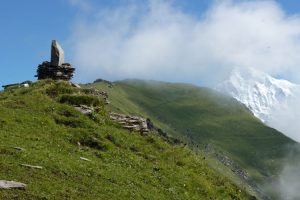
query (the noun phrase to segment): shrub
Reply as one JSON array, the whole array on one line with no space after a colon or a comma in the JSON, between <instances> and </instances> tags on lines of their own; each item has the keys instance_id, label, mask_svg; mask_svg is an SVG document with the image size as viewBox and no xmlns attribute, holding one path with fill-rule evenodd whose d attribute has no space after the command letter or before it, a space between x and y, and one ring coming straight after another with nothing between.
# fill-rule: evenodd
<instances>
[{"instance_id":1,"label":"shrub","mask_svg":"<svg viewBox=\"0 0 300 200\"><path fill-rule=\"evenodd\" d=\"M61 96L59 101L62 103L66 103L72 105L81 105L94 106L98 106L102 105L102 103L98 97L89 95L75 95L65 94Z\"/></svg>"},{"instance_id":2,"label":"shrub","mask_svg":"<svg viewBox=\"0 0 300 200\"><path fill-rule=\"evenodd\" d=\"M46 94L51 97L53 97L51 98L57 97L62 94L71 94L75 92L76 90L76 88L73 88L73 87L68 84L70 83L64 82L56 82L50 86L46 89Z\"/></svg>"},{"instance_id":3,"label":"shrub","mask_svg":"<svg viewBox=\"0 0 300 200\"><path fill-rule=\"evenodd\" d=\"M108 135L107 134L105 138L115 145L115 146L120 147L122 146L118 139L116 139L113 135L109 134Z\"/></svg>"},{"instance_id":4,"label":"shrub","mask_svg":"<svg viewBox=\"0 0 300 200\"><path fill-rule=\"evenodd\" d=\"M73 117L62 117L56 116L55 119L55 123L61 125L62 125L73 128L77 128L81 127L83 128L88 127L85 121L80 120L82 119L77 119Z\"/></svg>"},{"instance_id":5,"label":"shrub","mask_svg":"<svg viewBox=\"0 0 300 200\"><path fill-rule=\"evenodd\" d=\"M104 143L98 139L94 137L88 136L86 137L82 137L79 141L81 145L90 147L91 148L98 149L96 150L106 151L108 148L108 146Z\"/></svg>"}]
</instances>

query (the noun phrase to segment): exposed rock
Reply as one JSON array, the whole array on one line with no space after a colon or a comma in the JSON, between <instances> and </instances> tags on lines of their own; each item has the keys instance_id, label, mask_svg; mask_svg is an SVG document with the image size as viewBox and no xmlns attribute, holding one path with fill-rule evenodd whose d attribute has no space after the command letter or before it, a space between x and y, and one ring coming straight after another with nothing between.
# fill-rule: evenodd
<instances>
[{"instance_id":1,"label":"exposed rock","mask_svg":"<svg viewBox=\"0 0 300 200\"><path fill-rule=\"evenodd\" d=\"M28 167L29 168L42 169L44 168L41 166L37 166L26 164L21 164L21 166Z\"/></svg>"},{"instance_id":2,"label":"exposed rock","mask_svg":"<svg viewBox=\"0 0 300 200\"><path fill-rule=\"evenodd\" d=\"M59 43L55 40L52 41L51 50L51 65L54 66L62 66L62 65L64 62L64 52L62 48Z\"/></svg>"},{"instance_id":3,"label":"exposed rock","mask_svg":"<svg viewBox=\"0 0 300 200\"><path fill-rule=\"evenodd\" d=\"M248 180L249 179L248 174L245 170L242 169L230 159L226 156L218 153L216 153L216 158L224 165L230 168L232 171L233 172L238 176L245 180Z\"/></svg>"},{"instance_id":4,"label":"exposed rock","mask_svg":"<svg viewBox=\"0 0 300 200\"><path fill-rule=\"evenodd\" d=\"M81 160L88 161L92 161L84 157L80 157Z\"/></svg>"},{"instance_id":5,"label":"exposed rock","mask_svg":"<svg viewBox=\"0 0 300 200\"><path fill-rule=\"evenodd\" d=\"M26 149L19 147L12 147L15 149L20 151L24 151Z\"/></svg>"},{"instance_id":6,"label":"exposed rock","mask_svg":"<svg viewBox=\"0 0 300 200\"><path fill-rule=\"evenodd\" d=\"M12 181L0 180L0 189L24 189L26 186L26 184L18 182Z\"/></svg>"},{"instance_id":7,"label":"exposed rock","mask_svg":"<svg viewBox=\"0 0 300 200\"><path fill-rule=\"evenodd\" d=\"M149 132L149 130L147 124L147 120L144 118L136 116L131 116L112 112L111 114L110 112L110 119L117 122L118 123L124 128L130 130L130 131L139 132L142 134L145 134Z\"/></svg>"},{"instance_id":8,"label":"exposed rock","mask_svg":"<svg viewBox=\"0 0 300 200\"><path fill-rule=\"evenodd\" d=\"M146 120L147 126L150 130L154 129L154 125L150 119L148 117Z\"/></svg>"},{"instance_id":9,"label":"exposed rock","mask_svg":"<svg viewBox=\"0 0 300 200\"><path fill-rule=\"evenodd\" d=\"M74 108L80 112L85 115L90 115L96 110L94 108L84 105L77 105L79 106L74 106Z\"/></svg>"}]
</instances>

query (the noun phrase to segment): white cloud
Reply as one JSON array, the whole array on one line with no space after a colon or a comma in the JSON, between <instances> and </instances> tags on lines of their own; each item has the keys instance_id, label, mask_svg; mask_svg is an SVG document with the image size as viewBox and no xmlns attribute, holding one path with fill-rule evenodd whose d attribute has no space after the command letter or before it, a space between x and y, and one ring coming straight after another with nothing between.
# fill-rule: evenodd
<instances>
[{"instance_id":1,"label":"white cloud","mask_svg":"<svg viewBox=\"0 0 300 200\"><path fill-rule=\"evenodd\" d=\"M300 176L299 169L300 165L299 158L299 147L293 146L289 148L290 152L290 155L287 155L286 160L285 158L282 162L282 167L281 171L278 176L274 177L272 177L272 180L265 184L264 189L274 196L275 197L277 197L274 199L291 200L296 200L300 199L300 192L299 194L300 186L300 182L299 184Z\"/></svg>"},{"instance_id":2,"label":"white cloud","mask_svg":"<svg viewBox=\"0 0 300 200\"><path fill-rule=\"evenodd\" d=\"M275 128L289 136L291 138L299 142L300 142L300 125L299 121L300 117L300 104L299 106L300 98L300 86L298 86L297 90L294 90L293 96L287 99L287 102L280 105L275 109L271 111L270 115L270 119L268 123L271 126Z\"/></svg>"},{"instance_id":3,"label":"white cloud","mask_svg":"<svg viewBox=\"0 0 300 200\"><path fill-rule=\"evenodd\" d=\"M300 176L299 170L300 164L300 163L295 163L297 164L290 164L285 166L280 176L277 188L278 189L277 191L281 197L282 200L293 200L300 199L300 192L299 194L300 186L299 182Z\"/></svg>"},{"instance_id":4,"label":"white cloud","mask_svg":"<svg viewBox=\"0 0 300 200\"><path fill-rule=\"evenodd\" d=\"M297 69L300 64L300 18L296 16L287 16L275 2L269 1L248 1L236 3L232 1L218 1L200 17L196 17L182 11L169 1L148 0L144 5L133 3L125 7L118 7L111 10L102 10L92 14L88 21L83 20L79 21L73 31L72 40L74 55L74 61L79 71L77 75L80 80L89 81L101 76L112 79L133 78L140 78L159 79L169 81L186 81L212 85L224 76L232 66L249 67L257 68L273 75L285 77L295 81L300 79L300 74Z\"/></svg>"},{"instance_id":5,"label":"white cloud","mask_svg":"<svg viewBox=\"0 0 300 200\"><path fill-rule=\"evenodd\" d=\"M133 3L127 6L114 8L113 10L103 9L90 15L89 20L82 20L78 22L73 32L72 39L74 54L74 61L77 68L77 74L79 81L91 81L96 78L115 79L133 78L154 79L169 81L178 81L204 84L208 86L213 86L228 74L233 67L252 67L276 76L285 77L296 82L300 83L300 16L289 16L273 1L224 1L217 1L200 17L196 17L184 12L169 1L150 0L144 5ZM300 111L300 107L291 106L275 112L272 123L280 130L295 139L300 140L299 127L290 125L292 121L296 126L298 118L290 113ZM288 105L296 105L292 102Z\"/></svg>"}]
</instances>

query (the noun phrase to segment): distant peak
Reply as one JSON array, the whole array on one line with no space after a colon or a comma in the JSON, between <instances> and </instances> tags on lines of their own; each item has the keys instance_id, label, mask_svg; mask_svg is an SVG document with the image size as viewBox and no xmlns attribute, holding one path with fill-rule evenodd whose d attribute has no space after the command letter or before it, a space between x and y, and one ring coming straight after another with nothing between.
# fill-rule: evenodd
<instances>
[{"instance_id":1,"label":"distant peak","mask_svg":"<svg viewBox=\"0 0 300 200\"><path fill-rule=\"evenodd\" d=\"M228 94L247 106L254 114L258 118L267 123L271 110L277 106L286 102L289 97L294 96L295 90L299 90L300 86L292 83L286 80L278 79L274 78L266 73L252 68L247 68L235 67L230 74L227 80L226 80L217 86L216 89L220 91Z\"/></svg>"}]
</instances>

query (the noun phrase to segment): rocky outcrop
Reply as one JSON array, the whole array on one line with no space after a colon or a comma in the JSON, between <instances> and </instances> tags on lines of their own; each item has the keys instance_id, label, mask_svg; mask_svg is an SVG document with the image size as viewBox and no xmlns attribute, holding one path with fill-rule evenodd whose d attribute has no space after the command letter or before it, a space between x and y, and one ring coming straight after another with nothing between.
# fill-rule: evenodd
<instances>
[{"instance_id":1,"label":"rocky outcrop","mask_svg":"<svg viewBox=\"0 0 300 200\"><path fill-rule=\"evenodd\" d=\"M126 129L134 132L138 132L142 134L148 134L150 131L157 134L159 136L165 141L171 144L175 145L184 144L180 140L169 136L168 134L161 129L155 126L154 125L152 121L148 118L147 119L142 117L126 115L112 112L111 114L110 112L110 119L116 122Z\"/></svg>"},{"instance_id":2,"label":"rocky outcrop","mask_svg":"<svg viewBox=\"0 0 300 200\"><path fill-rule=\"evenodd\" d=\"M64 63L64 52L60 45L59 45L57 41L53 40L52 42L51 49L51 62L45 61L41 64L38 66L37 73L36 77L38 77L38 80L44 79L63 80L68 81L72 79L75 68L73 68L71 64L67 63Z\"/></svg>"},{"instance_id":3,"label":"rocky outcrop","mask_svg":"<svg viewBox=\"0 0 300 200\"><path fill-rule=\"evenodd\" d=\"M221 154L216 154L216 158L223 164L231 169L232 171L233 172L238 176L245 180L248 180L249 178L248 173L244 170L241 168L230 159L226 156Z\"/></svg>"},{"instance_id":4,"label":"rocky outcrop","mask_svg":"<svg viewBox=\"0 0 300 200\"><path fill-rule=\"evenodd\" d=\"M147 124L147 120L144 118L136 116L132 116L116 113L112 112L111 114L110 112L110 119L118 123L124 128L130 130L130 131L139 132L142 134L147 134L149 131Z\"/></svg>"}]
</instances>

